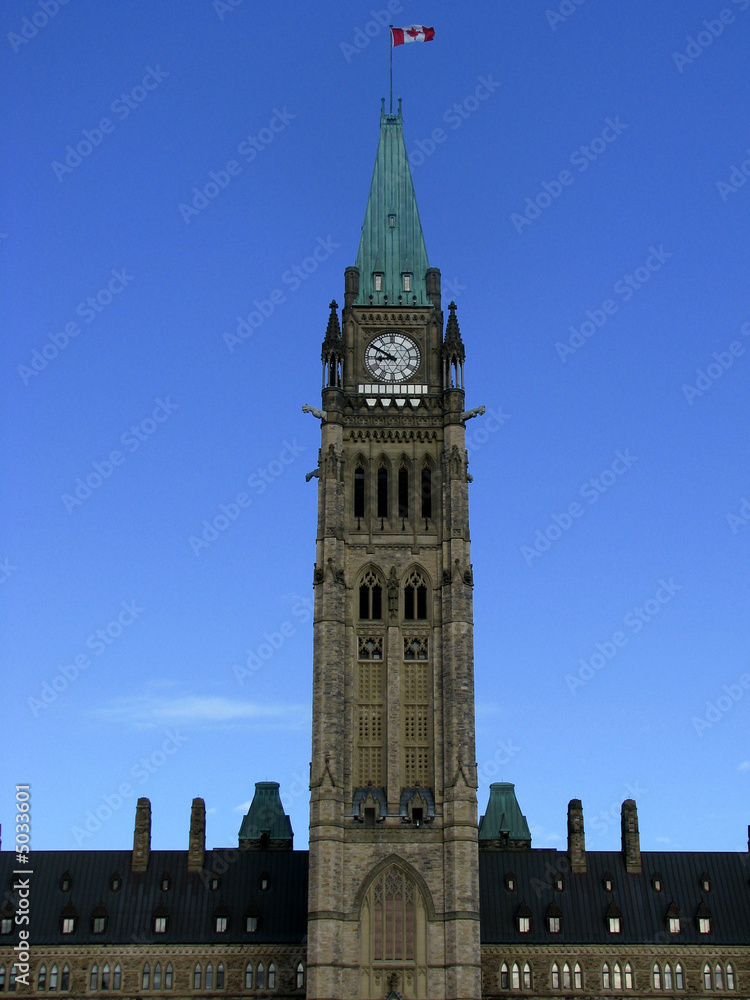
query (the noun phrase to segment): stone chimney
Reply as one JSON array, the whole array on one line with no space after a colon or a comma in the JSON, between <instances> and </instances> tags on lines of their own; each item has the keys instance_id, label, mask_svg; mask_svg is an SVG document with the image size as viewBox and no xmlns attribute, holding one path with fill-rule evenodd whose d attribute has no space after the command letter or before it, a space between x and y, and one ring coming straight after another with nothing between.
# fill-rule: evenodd
<instances>
[{"instance_id":1,"label":"stone chimney","mask_svg":"<svg viewBox=\"0 0 750 1000\"><path fill-rule=\"evenodd\" d=\"M640 873L642 869L637 809L635 800L628 799L623 802L621 815L622 847L623 856L628 873Z\"/></svg>"},{"instance_id":2,"label":"stone chimney","mask_svg":"<svg viewBox=\"0 0 750 1000\"><path fill-rule=\"evenodd\" d=\"M190 824L187 868L188 872L201 872L204 866L205 844L205 801L201 798L194 798L192 803Z\"/></svg>"},{"instance_id":3,"label":"stone chimney","mask_svg":"<svg viewBox=\"0 0 750 1000\"><path fill-rule=\"evenodd\" d=\"M131 867L133 872L146 872L148 867L150 851L151 829L151 804L148 798L143 797L138 799L136 812L132 862Z\"/></svg>"},{"instance_id":4,"label":"stone chimney","mask_svg":"<svg viewBox=\"0 0 750 1000\"><path fill-rule=\"evenodd\" d=\"M573 799L568 803L568 818L567 822L568 836L568 855L571 871L575 873L586 873L585 835L582 805L581 800Z\"/></svg>"}]
</instances>

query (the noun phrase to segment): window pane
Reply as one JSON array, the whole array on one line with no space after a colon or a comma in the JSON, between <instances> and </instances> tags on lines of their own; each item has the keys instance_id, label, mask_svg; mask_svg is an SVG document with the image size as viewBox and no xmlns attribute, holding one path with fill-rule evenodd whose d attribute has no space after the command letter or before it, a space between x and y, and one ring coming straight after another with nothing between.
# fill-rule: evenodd
<instances>
[{"instance_id":1,"label":"window pane","mask_svg":"<svg viewBox=\"0 0 750 1000\"><path fill-rule=\"evenodd\" d=\"M432 498L431 475L431 471L429 467L423 467L421 475L421 516L424 518L432 518Z\"/></svg>"},{"instance_id":2,"label":"window pane","mask_svg":"<svg viewBox=\"0 0 750 1000\"><path fill-rule=\"evenodd\" d=\"M372 609L371 618L374 620L380 620L382 617L382 588L378 585L372 586Z\"/></svg>"},{"instance_id":3,"label":"window pane","mask_svg":"<svg viewBox=\"0 0 750 1000\"><path fill-rule=\"evenodd\" d=\"M388 517L388 470L382 467L378 470L377 479L377 515L380 519Z\"/></svg>"},{"instance_id":4,"label":"window pane","mask_svg":"<svg viewBox=\"0 0 750 1000\"><path fill-rule=\"evenodd\" d=\"M354 478L354 517L364 517L365 506L364 470L360 465L355 469Z\"/></svg>"},{"instance_id":5,"label":"window pane","mask_svg":"<svg viewBox=\"0 0 750 1000\"><path fill-rule=\"evenodd\" d=\"M417 619L422 620L426 620L427 616L427 591L425 586L419 586L417 589Z\"/></svg>"},{"instance_id":6,"label":"window pane","mask_svg":"<svg viewBox=\"0 0 750 1000\"><path fill-rule=\"evenodd\" d=\"M414 586L406 586L404 593L404 618L408 620L414 620L415 615L414 610Z\"/></svg>"},{"instance_id":7,"label":"window pane","mask_svg":"<svg viewBox=\"0 0 750 1000\"><path fill-rule=\"evenodd\" d=\"M409 517L409 483L408 470L405 468L400 468L398 475L398 516L403 519Z\"/></svg>"}]
</instances>

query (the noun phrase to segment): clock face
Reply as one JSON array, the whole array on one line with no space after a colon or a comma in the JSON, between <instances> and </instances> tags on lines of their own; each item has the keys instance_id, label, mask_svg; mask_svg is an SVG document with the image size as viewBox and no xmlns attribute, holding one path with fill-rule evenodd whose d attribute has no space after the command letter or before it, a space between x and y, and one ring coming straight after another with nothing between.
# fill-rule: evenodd
<instances>
[{"instance_id":1,"label":"clock face","mask_svg":"<svg viewBox=\"0 0 750 1000\"><path fill-rule=\"evenodd\" d=\"M420 352L417 343L406 335L398 332L391 332L377 335L365 349L365 365L372 376L382 382L404 382L415 375L420 365Z\"/></svg>"}]
</instances>

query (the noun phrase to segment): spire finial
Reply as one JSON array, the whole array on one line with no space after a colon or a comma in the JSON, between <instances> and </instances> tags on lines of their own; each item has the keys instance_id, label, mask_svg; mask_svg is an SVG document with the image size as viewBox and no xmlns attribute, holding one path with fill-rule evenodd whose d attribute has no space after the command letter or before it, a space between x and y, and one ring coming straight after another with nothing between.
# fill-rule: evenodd
<instances>
[{"instance_id":1,"label":"spire finial","mask_svg":"<svg viewBox=\"0 0 750 1000\"><path fill-rule=\"evenodd\" d=\"M398 97L398 115L401 116L402 114L402 98Z\"/></svg>"}]
</instances>

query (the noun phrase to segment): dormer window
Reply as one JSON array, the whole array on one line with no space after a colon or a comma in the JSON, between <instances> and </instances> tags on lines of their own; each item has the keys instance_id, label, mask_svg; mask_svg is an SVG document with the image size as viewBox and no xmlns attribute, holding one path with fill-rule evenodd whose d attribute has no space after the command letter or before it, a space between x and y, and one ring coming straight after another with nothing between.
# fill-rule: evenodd
<instances>
[{"instance_id":1,"label":"dormer window","mask_svg":"<svg viewBox=\"0 0 750 1000\"><path fill-rule=\"evenodd\" d=\"M118 873L114 873L110 879L110 887L111 891L115 892L119 891L122 885L122 880Z\"/></svg>"},{"instance_id":2,"label":"dormer window","mask_svg":"<svg viewBox=\"0 0 750 1000\"><path fill-rule=\"evenodd\" d=\"M555 887L557 891L564 891L564 882L562 876L558 874L555 881Z\"/></svg>"},{"instance_id":3,"label":"dormer window","mask_svg":"<svg viewBox=\"0 0 750 1000\"><path fill-rule=\"evenodd\" d=\"M389 228L395 228L396 222L396 215L394 214L389 214L388 217L388 224Z\"/></svg>"},{"instance_id":4,"label":"dormer window","mask_svg":"<svg viewBox=\"0 0 750 1000\"><path fill-rule=\"evenodd\" d=\"M92 934L102 934L106 931L107 921L107 916L94 916L92 920Z\"/></svg>"},{"instance_id":5,"label":"dormer window","mask_svg":"<svg viewBox=\"0 0 750 1000\"><path fill-rule=\"evenodd\" d=\"M213 877L210 879L209 886L211 891L218 891L220 885L220 881L218 877Z\"/></svg>"},{"instance_id":6,"label":"dormer window","mask_svg":"<svg viewBox=\"0 0 750 1000\"><path fill-rule=\"evenodd\" d=\"M247 915L246 918L246 933L257 933L258 927L258 917L255 915Z\"/></svg>"},{"instance_id":7,"label":"dormer window","mask_svg":"<svg viewBox=\"0 0 750 1000\"><path fill-rule=\"evenodd\" d=\"M711 914L705 903L701 903L696 912L696 918L699 934L709 934L711 931Z\"/></svg>"},{"instance_id":8,"label":"dormer window","mask_svg":"<svg viewBox=\"0 0 750 1000\"><path fill-rule=\"evenodd\" d=\"M670 934L679 934L681 931L681 917L679 909L674 901L673 901L667 911L666 917L668 930Z\"/></svg>"},{"instance_id":9,"label":"dormer window","mask_svg":"<svg viewBox=\"0 0 750 1000\"><path fill-rule=\"evenodd\" d=\"M154 918L154 933L159 934L166 933L167 925L167 916L158 916Z\"/></svg>"},{"instance_id":10,"label":"dormer window","mask_svg":"<svg viewBox=\"0 0 750 1000\"><path fill-rule=\"evenodd\" d=\"M407 292L411 292L411 287L412 275L408 273L404 273L402 276L402 285L403 291Z\"/></svg>"},{"instance_id":11,"label":"dormer window","mask_svg":"<svg viewBox=\"0 0 750 1000\"><path fill-rule=\"evenodd\" d=\"M660 873L654 873L651 880L652 889L656 892L661 892L663 887L662 879Z\"/></svg>"},{"instance_id":12,"label":"dormer window","mask_svg":"<svg viewBox=\"0 0 750 1000\"><path fill-rule=\"evenodd\" d=\"M709 875L705 872L703 872L700 877L701 888L703 892L711 892L711 884Z\"/></svg>"},{"instance_id":13,"label":"dormer window","mask_svg":"<svg viewBox=\"0 0 750 1000\"><path fill-rule=\"evenodd\" d=\"M71 888L72 883L72 879L70 873L66 871L61 877L60 883L60 887L61 891L65 892L69 892Z\"/></svg>"},{"instance_id":14,"label":"dormer window","mask_svg":"<svg viewBox=\"0 0 750 1000\"><path fill-rule=\"evenodd\" d=\"M161 878L160 885L160 889L164 892L169 891L170 887L170 878L168 874L164 874Z\"/></svg>"},{"instance_id":15,"label":"dormer window","mask_svg":"<svg viewBox=\"0 0 750 1000\"><path fill-rule=\"evenodd\" d=\"M607 927L610 934L619 934L622 930L622 915L620 909L612 902L609 907L606 914Z\"/></svg>"},{"instance_id":16,"label":"dormer window","mask_svg":"<svg viewBox=\"0 0 750 1000\"><path fill-rule=\"evenodd\" d=\"M260 890L264 891L268 890L269 886L269 877L268 873L264 871L261 875L260 882Z\"/></svg>"},{"instance_id":17,"label":"dormer window","mask_svg":"<svg viewBox=\"0 0 750 1000\"><path fill-rule=\"evenodd\" d=\"M8 935L12 933L13 929L13 924L14 922L12 917L3 916L0 920L0 934L4 935Z\"/></svg>"},{"instance_id":18,"label":"dormer window","mask_svg":"<svg viewBox=\"0 0 750 1000\"><path fill-rule=\"evenodd\" d=\"M552 902L548 908L546 914L547 928L550 933L560 933L561 929L562 912L555 902Z\"/></svg>"},{"instance_id":19,"label":"dormer window","mask_svg":"<svg viewBox=\"0 0 750 1000\"><path fill-rule=\"evenodd\" d=\"M379 292L383 290L383 273L379 272L375 272L373 275L373 287L374 291Z\"/></svg>"},{"instance_id":20,"label":"dormer window","mask_svg":"<svg viewBox=\"0 0 750 1000\"><path fill-rule=\"evenodd\" d=\"M522 902L517 910L516 919L517 929L519 933L529 933L531 930L531 911L524 901Z\"/></svg>"},{"instance_id":21,"label":"dormer window","mask_svg":"<svg viewBox=\"0 0 750 1000\"><path fill-rule=\"evenodd\" d=\"M506 890L511 892L515 891L516 884L515 881L515 877L513 873L507 873L505 877L505 886Z\"/></svg>"},{"instance_id":22,"label":"dormer window","mask_svg":"<svg viewBox=\"0 0 750 1000\"><path fill-rule=\"evenodd\" d=\"M613 880L611 874L608 872L606 872L603 877L602 882L603 887L607 892L611 892L613 889Z\"/></svg>"},{"instance_id":23,"label":"dormer window","mask_svg":"<svg viewBox=\"0 0 750 1000\"><path fill-rule=\"evenodd\" d=\"M68 904L62 911L60 918L60 927L61 933L65 935L74 933L77 928L77 913L72 904Z\"/></svg>"},{"instance_id":24,"label":"dormer window","mask_svg":"<svg viewBox=\"0 0 750 1000\"><path fill-rule=\"evenodd\" d=\"M215 928L214 928L217 933L225 933L227 930L228 917L224 916L216 916L215 919Z\"/></svg>"}]
</instances>

